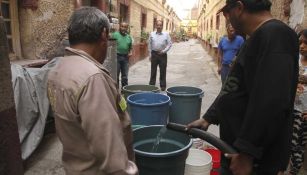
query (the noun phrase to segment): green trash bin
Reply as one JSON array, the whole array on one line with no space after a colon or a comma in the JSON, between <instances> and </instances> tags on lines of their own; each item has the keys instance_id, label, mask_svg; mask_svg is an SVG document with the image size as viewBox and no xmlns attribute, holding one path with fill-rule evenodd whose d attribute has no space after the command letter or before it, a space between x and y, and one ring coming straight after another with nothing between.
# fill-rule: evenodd
<instances>
[{"instance_id":1,"label":"green trash bin","mask_svg":"<svg viewBox=\"0 0 307 175\"><path fill-rule=\"evenodd\" d=\"M157 93L161 90L157 87L152 85L127 85L123 87L122 92L126 100L128 96L136 93L148 92L152 92Z\"/></svg>"},{"instance_id":2,"label":"green trash bin","mask_svg":"<svg viewBox=\"0 0 307 175\"><path fill-rule=\"evenodd\" d=\"M195 87L183 86L178 86L174 87L171 87L167 89L167 95L170 97L172 105L170 107L169 118L169 122L177 123L186 125L195 120L199 119L200 117L202 99L204 95L204 94L203 90Z\"/></svg>"}]
</instances>

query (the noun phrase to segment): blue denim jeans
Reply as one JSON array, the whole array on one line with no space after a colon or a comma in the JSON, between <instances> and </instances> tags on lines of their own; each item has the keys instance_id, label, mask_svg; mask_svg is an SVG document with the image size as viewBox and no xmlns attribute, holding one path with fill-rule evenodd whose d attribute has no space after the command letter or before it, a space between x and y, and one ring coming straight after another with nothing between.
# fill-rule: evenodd
<instances>
[{"instance_id":1,"label":"blue denim jeans","mask_svg":"<svg viewBox=\"0 0 307 175\"><path fill-rule=\"evenodd\" d=\"M124 86L128 85L128 78L129 64L129 60L128 55L121 54L117 54L117 82L119 87L119 76L121 73L121 87L125 87Z\"/></svg>"},{"instance_id":2,"label":"blue denim jeans","mask_svg":"<svg viewBox=\"0 0 307 175\"><path fill-rule=\"evenodd\" d=\"M221 71L221 77L222 83L223 85L227 77L230 70L230 65L222 64Z\"/></svg>"}]
</instances>

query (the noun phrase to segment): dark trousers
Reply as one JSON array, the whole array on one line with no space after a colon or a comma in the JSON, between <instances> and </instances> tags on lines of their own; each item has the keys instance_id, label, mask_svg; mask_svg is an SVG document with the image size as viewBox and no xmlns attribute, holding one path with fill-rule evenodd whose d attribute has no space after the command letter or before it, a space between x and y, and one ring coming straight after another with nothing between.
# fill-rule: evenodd
<instances>
[{"instance_id":1,"label":"dark trousers","mask_svg":"<svg viewBox=\"0 0 307 175\"><path fill-rule=\"evenodd\" d=\"M159 55L157 52L153 51L151 53L151 73L150 80L149 84L151 85L155 85L156 83L157 66L159 66L160 74L160 87L162 88L166 88L166 77L167 59L167 54L165 54Z\"/></svg>"},{"instance_id":2,"label":"dark trousers","mask_svg":"<svg viewBox=\"0 0 307 175\"><path fill-rule=\"evenodd\" d=\"M221 71L221 77L222 83L223 85L227 77L230 70L230 65L226 64L222 64Z\"/></svg>"},{"instance_id":3,"label":"dark trousers","mask_svg":"<svg viewBox=\"0 0 307 175\"><path fill-rule=\"evenodd\" d=\"M121 73L121 87L123 87L127 85L128 85L128 77L129 63L129 59L127 53L126 55L122 54L117 54L117 83L119 87L119 76Z\"/></svg>"}]
</instances>

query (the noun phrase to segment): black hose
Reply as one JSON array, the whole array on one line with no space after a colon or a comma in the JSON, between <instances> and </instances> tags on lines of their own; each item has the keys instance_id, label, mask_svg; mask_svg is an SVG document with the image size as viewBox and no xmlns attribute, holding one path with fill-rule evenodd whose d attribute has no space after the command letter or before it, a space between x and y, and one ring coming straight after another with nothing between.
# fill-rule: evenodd
<instances>
[{"instance_id":1,"label":"black hose","mask_svg":"<svg viewBox=\"0 0 307 175\"><path fill-rule=\"evenodd\" d=\"M168 123L167 126L167 128L173 130L187 134L192 136L196 138L199 138L206 141L214 146L220 150L221 152L231 154L237 154L238 152L232 147L225 142L221 140L221 139L210 133L202 130L201 129L193 128L188 129L185 125L183 125L175 123Z\"/></svg>"}]
</instances>

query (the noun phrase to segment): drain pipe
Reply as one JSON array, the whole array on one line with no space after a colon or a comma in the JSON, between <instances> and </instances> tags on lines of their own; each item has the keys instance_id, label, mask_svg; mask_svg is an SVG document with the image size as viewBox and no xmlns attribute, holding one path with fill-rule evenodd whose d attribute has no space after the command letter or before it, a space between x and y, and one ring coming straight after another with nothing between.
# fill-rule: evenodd
<instances>
[{"instance_id":1,"label":"drain pipe","mask_svg":"<svg viewBox=\"0 0 307 175\"><path fill-rule=\"evenodd\" d=\"M221 139L210 133L202 130L201 129L193 128L188 129L186 126L187 125L183 125L175 123L168 123L167 126L167 128L172 130L184 133L192 136L195 138L199 138L206 141L214 146L220 150L221 152L231 154L237 154L238 152L232 147L225 142L221 140Z\"/></svg>"}]
</instances>

